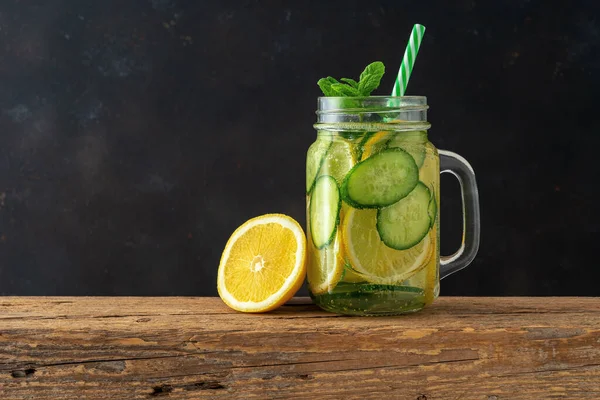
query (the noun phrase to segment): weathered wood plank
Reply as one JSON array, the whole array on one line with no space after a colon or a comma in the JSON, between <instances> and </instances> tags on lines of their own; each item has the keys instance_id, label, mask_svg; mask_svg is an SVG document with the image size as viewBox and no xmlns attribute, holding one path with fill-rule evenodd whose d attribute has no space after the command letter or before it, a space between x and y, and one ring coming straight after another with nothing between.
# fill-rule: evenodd
<instances>
[{"instance_id":1,"label":"weathered wood plank","mask_svg":"<svg viewBox=\"0 0 600 400\"><path fill-rule=\"evenodd\" d=\"M289 305L269 314L255 315L234 313L215 298L32 298L0 297L0 399L48 398L59 399L147 399L158 397L173 399L236 398L302 398L347 399L380 398L422 400L445 399L540 399L545 398L600 399L600 298L439 298L432 307L419 313L397 317L357 318L325 313L310 305Z\"/></svg>"}]
</instances>

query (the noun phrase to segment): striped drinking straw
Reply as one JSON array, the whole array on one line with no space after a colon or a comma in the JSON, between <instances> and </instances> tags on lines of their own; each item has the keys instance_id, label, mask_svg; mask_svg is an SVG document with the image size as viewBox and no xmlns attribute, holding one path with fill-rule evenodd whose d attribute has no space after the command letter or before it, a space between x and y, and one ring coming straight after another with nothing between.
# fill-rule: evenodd
<instances>
[{"instance_id":1,"label":"striped drinking straw","mask_svg":"<svg viewBox=\"0 0 600 400\"><path fill-rule=\"evenodd\" d=\"M392 93L392 96L404 96L406 89L419 49L426 28L422 25L416 23L413 27L399 70Z\"/></svg>"}]
</instances>

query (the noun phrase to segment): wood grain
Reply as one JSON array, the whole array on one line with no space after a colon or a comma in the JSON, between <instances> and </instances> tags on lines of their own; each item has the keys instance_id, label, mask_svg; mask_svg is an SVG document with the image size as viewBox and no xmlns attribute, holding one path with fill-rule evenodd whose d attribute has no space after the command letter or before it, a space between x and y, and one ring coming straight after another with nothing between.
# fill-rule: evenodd
<instances>
[{"instance_id":1,"label":"wood grain","mask_svg":"<svg viewBox=\"0 0 600 400\"><path fill-rule=\"evenodd\" d=\"M0 399L209 399L228 398L363 399L367 398L424 400L447 399L600 399L600 300L595 298L440 298L429 308L414 314L396 317L347 317L321 312L312 305L298 304L285 306L270 314L254 315L232 312L216 298L0 298Z\"/></svg>"}]
</instances>

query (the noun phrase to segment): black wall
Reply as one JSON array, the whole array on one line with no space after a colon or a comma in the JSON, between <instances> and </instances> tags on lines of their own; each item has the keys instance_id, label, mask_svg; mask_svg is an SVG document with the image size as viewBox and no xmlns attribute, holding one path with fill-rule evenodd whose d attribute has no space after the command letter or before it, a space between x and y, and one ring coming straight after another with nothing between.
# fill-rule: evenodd
<instances>
[{"instance_id":1,"label":"black wall","mask_svg":"<svg viewBox=\"0 0 600 400\"><path fill-rule=\"evenodd\" d=\"M596 0L555 2L531 0L507 1L194 1L172 0L126 1L28 1L2 0L0 8L0 294L31 295L215 295L218 259L229 234L246 219L267 212L284 212L304 223L304 154L316 135L312 127L318 89L315 83L321 76L357 76L367 63L380 59L389 67L379 94L389 93L412 25L419 22L428 27L408 92L429 97L432 141L440 148L456 151L470 160L478 176L482 211L482 240L479 255L471 267L443 281L442 295L599 295L600 270L596 257L600 225L598 206L600 123L598 116L600 80L600 4ZM442 179L442 249L447 254L458 245L460 225L458 184L448 177Z\"/></svg>"}]
</instances>

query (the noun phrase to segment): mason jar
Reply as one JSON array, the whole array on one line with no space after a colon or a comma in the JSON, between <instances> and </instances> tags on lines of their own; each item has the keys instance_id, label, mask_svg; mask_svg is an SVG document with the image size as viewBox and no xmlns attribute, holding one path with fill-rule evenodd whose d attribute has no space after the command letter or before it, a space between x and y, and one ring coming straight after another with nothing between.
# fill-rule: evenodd
<instances>
[{"instance_id":1,"label":"mason jar","mask_svg":"<svg viewBox=\"0 0 600 400\"><path fill-rule=\"evenodd\" d=\"M359 98L343 97L319 97L316 122L317 139L308 149L306 171L307 241L308 256L307 279L311 297L318 306L328 311L353 315L389 315L417 311L432 303L439 293L439 279L467 266L474 259L479 243L479 210L477 188L473 170L466 160L454 153L438 150L428 139L427 105L425 96L394 97L371 96ZM440 257L439 243L440 169L457 177L461 185L463 200L463 241L457 252L449 257Z\"/></svg>"}]
</instances>

